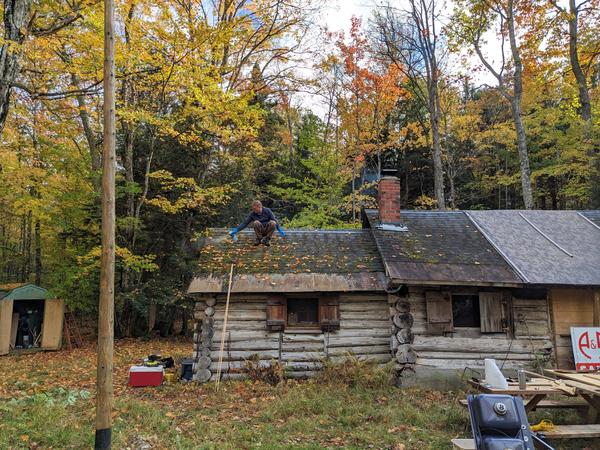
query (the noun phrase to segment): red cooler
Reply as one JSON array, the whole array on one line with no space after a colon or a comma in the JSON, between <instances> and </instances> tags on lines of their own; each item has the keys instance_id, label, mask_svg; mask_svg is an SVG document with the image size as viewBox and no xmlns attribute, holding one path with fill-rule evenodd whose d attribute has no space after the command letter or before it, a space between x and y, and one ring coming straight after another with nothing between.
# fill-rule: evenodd
<instances>
[{"instance_id":1,"label":"red cooler","mask_svg":"<svg viewBox=\"0 0 600 450\"><path fill-rule=\"evenodd\" d=\"M129 385L133 387L160 386L163 381L164 370L162 366L151 367L141 366L131 366L129 373Z\"/></svg>"}]
</instances>

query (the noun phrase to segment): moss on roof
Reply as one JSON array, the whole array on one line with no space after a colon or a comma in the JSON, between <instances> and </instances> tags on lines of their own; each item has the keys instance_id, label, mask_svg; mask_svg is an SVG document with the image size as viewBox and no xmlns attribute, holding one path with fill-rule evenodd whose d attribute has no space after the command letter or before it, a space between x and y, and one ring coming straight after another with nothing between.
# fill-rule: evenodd
<instances>
[{"instance_id":1,"label":"moss on roof","mask_svg":"<svg viewBox=\"0 0 600 450\"><path fill-rule=\"evenodd\" d=\"M209 229L207 235L197 241L199 257L199 273L223 274L228 273L231 263L235 263L235 273L257 274L262 273L337 273L383 272L383 265L370 230L289 230L285 239L277 235L273 237L270 247L253 245L255 238L253 231L245 231L239 234L238 242L232 242L225 229Z\"/></svg>"}]
</instances>

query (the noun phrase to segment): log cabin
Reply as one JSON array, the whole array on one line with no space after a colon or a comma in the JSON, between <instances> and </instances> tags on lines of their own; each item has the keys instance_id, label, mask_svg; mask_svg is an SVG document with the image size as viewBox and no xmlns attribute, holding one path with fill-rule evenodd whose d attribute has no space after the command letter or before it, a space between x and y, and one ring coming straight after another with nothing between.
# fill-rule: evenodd
<instances>
[{"instance_id":1,"label":"log cabin","mask_svg":"<svg viewBox=\"0 0 600 450\"><path fill-rule=\"evenodd\" d=\"M351 230L289 230L285 239L274 237L270 247L252 246L253 232L243 231L238 242L232 242L224 229L211 229L197 242L200 266L187 291L195 297L194 378L202 383L216 378L230 267L234 266L223 354L222 379L243 377L245 361L251 357L265 364L280 360L289 377L306 377L318 370L325 359L340 358L350 354L382 364L392 364L401 383L450 380L469 368L482 371L484 358L495 358L503 369L548 366L568 367L572 362L568 332L570 326L598 323L600 286L600 211L408 211L400 209L400 184L397 177L384 175L378 185L378 208L363 211L363 228Z\"/></svg>"}]
</instances>

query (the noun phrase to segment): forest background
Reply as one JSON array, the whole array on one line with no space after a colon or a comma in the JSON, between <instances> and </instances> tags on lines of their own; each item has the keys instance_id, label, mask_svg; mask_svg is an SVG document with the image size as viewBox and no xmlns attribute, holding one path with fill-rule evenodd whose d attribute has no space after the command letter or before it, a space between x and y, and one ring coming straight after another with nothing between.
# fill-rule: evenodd
<instances>
[{"instance_id":1,"label":"forest background","mask_svg":"<svg viewBox=\"0 0 600 450\"><path fill-rule=\"evenodd\" d=\"M208 227L233 227L247 214L249 202L256 197L275 210L284 227L321 228L360 228L360 209L374 206L374 188L383 167L398 169L403 209L600 209L600 120L600 11L599 0L409 0L372 3L372 13L364 21L354 17L345 32L320 28L317 19L327 3L319 0L117 0L117 236L116 333L120 336L142 335L154 330L169 334L176 320L187 317L186 286L196 266L190 243ZM70 310L92 313L97 308L100 249L100 168L102 145L102 1L95 0L4 0L0 59L0 283L34 281L66 300Z\"/></svg>"}]
</instances>

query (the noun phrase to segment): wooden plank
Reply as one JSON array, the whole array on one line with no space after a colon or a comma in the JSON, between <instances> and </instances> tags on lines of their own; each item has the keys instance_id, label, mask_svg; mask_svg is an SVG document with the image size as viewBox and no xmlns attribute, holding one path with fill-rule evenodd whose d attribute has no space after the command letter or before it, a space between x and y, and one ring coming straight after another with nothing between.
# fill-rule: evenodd
<instances>
[{"instance_id":1,"label":"wooden plank","mask_svg":"<svg viewBox=\"0 0 600 450\"><path fill-rule=\"evenodd\" d=\"M475 442L474 439L462 439L456 438L451 440L451 442L453 445L453 449L460 450L476 450Z\"/></svg>"},{"instance_id":2,"label":"wooden plank","mask_svg":"<svg viewBox=\"0 0 600 450\"><path fill-rule=\"evenodd\" d=\"M64 310L64 301L60 299L45 299L44 313L41 349L52 350L60 349L63 330Z\"/></svg>"},{"instance_id":3,"label":"wooden plank","mask_svg":"<svg viewBox=\"0 0 600 450\"><path fill-rule=\"evenodd\" d=\"M13 300L1 300L0 303L0 355L9 354L11 335L11 330L13 314Z\"/></svg>"},{"instance_id":4,"label":"wooden plank","mask_svg":"<svg viewBox=\"0 0 600 450\"><path fill-rule=\"evenodd\" d=\"M442 334L453 330L452 300L449 293L436 291L426 291L427 320L429 333Z\"/></svg>"},{"instance_id":5,"label":"wooden plank","mask_svg":"<svg viewBox=\"0 0 600 450\"><path fill-rule=\"evenodd\" d=\"M584 425L556 425L552 431L545 431L543 434L550 439L570 439L574 438L581 439L600 438L600 424L586 424Z\"/></svg>"},{"instance_id":6,"label":"wooden plank","mask_svg":"<svg viewBox=\"0 0 600 450\"><path fill-rule=\"evenodd\" d=\"M16 345L16 341L18 329L19 314L17 313L13 313L12 320L11 330L10 341L10 346L13 350L14 349Z\"/></svg>"},{"instance_id":7,"label":"wooden plank","mask_svg":"<svg viewBox=\"0 0 600 450\"><path fill-rule=\"evenodd\" d=\"M580 383L589 385L589 388L596 388L600 391L600 378L587 376L585 374L568 372L560 370L553 370L545 370L545 372L549 373L557 377L557 378L564 379Z\"/></svg>"},{"instance_id":8,"label":"wooden plank","mask_svg":"<svg viewBox=\"0 0 600 450\"><path fill-rule=\"evenodd\" d=\"M504 331L503 324L503 312L502 299L503 295L502 292L479 292L480 318L481 333L495 333Z\"/></svg>"}]
</instances>

